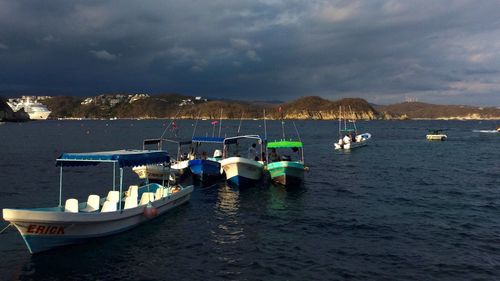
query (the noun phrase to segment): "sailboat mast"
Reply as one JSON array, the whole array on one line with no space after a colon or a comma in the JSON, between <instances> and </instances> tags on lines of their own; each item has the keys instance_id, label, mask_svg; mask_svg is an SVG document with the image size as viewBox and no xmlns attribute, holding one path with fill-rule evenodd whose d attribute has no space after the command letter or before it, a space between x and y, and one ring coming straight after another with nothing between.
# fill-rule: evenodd
<instances>
[{"instance_id":1,"label":"sailboat mast","mask_svg":"<svg viewBox=\"0 0 500 281\"><path fill-rule=\"evenodd\" d=\"M293 123L297 136L299 141L301 142L301 138L298 130L296 125L294 121L291 122Z\"/></svg>"},{"instance_id":2,"label":"sailboat mast","mask_svg":"<svg viewBox=\"0 0 500 281\"><path fill-rule=\"evenodd\" d=\"M341 106L339 106L339 137L341 137L341 124L342 126L341 119Z\"/></svg>"},{"instance_id":3,"label":"sailboat mast","mask_svg":"<svg viewBox=\"0 0 500 281\"><path fill-rule=\"evenodd\" d=\"M344 116L344 130L347 130L347 122L346 118L347 120L347 115L344 113L346 116ZM346 111L345 109L344 112Z\"/></svg>"},{"instance_id":4,"label":"sailboat mast","mask_svg":"<svg viewBox=\"0 0 500 281\"><path fill-rule=\"evenodd\" d=\"M165 129L160 137L160 140L163 139L164 136L167 132L170 127L176 119L180 112L180 109L179 109L176 114Z\"/></svg>"},{"instance_id":5,"label":"sailboat mast","mask_svg":"<svg viewBox=\"0 0 500 281\"><path fill-rule=\"evenodd\" d=\"M353 120L353 124L355 131L356 134L357 132L356 122L354 112L352 110L351 106L349 106L349 109L351 113L352 117L354 117L352 120Z\"/></svg>"},{"instance_id":6,"label":"sailboat mast","mask_svg":"<svg viewBox=\"0 0 500 281\"><path fill-rule=\"evenodd\" d=\"M221 133L222 119L223 108L221 108L221 112L220 116L219 127L218 137L220 138Z\"/></svg>"},{"instance_id":7,"label":"sailboat mast","mask_svg":"<svg viewBox=\"0 0 500 281\"><path fill-rule=\"evenodd\" d=\"M244 112L242 112L242 113L239 124L237 134L237 136L239 136L242 123L242 119L244 115Z\"/></svg>"},{"instance_id":8,"label":"sailboat mast","mask_svg":"<svg viewBox=\"0 0 500 281\"><path fill-rule=\"evenodd\" d=\"M194 137L197 127L198 122L201 112L201 110L198 114L197 118L196 119L195 124L192 135L192 139Z\"/></svg>"},{"instance_id":9,"label":"sailboat mast","mask_svg":"<svg viewBox=\"0 0 500 281\"><path fill-rule=\"evenodd\" d=\"M284 128L284 122L283 117L284 119L282 107L280 105L279 109L281 117L281 121L282 131L283 140L287 139L286 138Z\"/></svg>"},{"instance_id":10,"label":"sailboat mast","mask_svg":"<svg viewBox=\"0 0 500 281\"><path fill-rule=\"evenodd\" d=\"M266 117L266 112L264 108L263 112L264 118L264 136L267 141L267 132Z\"/></svg>"}]
</instances>

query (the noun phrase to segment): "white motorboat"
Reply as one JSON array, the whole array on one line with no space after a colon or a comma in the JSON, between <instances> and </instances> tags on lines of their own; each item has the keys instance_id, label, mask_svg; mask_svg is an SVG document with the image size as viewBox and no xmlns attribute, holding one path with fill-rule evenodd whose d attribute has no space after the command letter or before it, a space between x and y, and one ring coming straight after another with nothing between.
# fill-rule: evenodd
<instances>
[{"instance_id":1,"label":"white motorboat","mask_svg":"<svg viewBox=\"0 0 500 281\"><path fill-rule=\"evenodd\" d=\"M426 135L426 139L432 141L444 141L447 139L447 135L441 132L444 130L432 130Z\"/></svg>"},{"instance_id":2,"label":"white motorboat","mask_svg":"<svg viewBox=\"0 0 500 281\"><path fill-rule=\"evenodd\" d=\"M225 173L227 181L239 186L246 185L250 185L262 179L264 167L264 162L256 159L250 159L238 156L227 157L228 152L230 144L238 145L238 141L246 139L257 141L260 146L260 153L257 155L262 155L263 149L263 141L261 137L257 135L245 135L243 136L232 137L224 139L224 147L223 160L220 161L221 166Z\"/></svg>"},{"instance_id":3,"label":"white motorboat","mask_svg":"<svg viewBox=\"0 0 500 281\"><path fill-rule=\"evenodd\" d=\"M130 186L127 192L123 192L123 167L169 162L169 157L166 151L122 150L115 151L88 153L64 153L55 161L60 170L59 205L51 208L13 209L3 209L3 218L17 228L31 253L37 253L61 246L78 243L91 239L123 232L164 213L173 208L189 201L193 186L184 187L180 186L165 186L155 183L148 184L144 186ZM103 198L95 194L88 195L87 202L80 203L74 198L66 199L64 206L62 199L63 167L98 165L102 163L113 163L113 175L118 164L120 179L118 186L114 176L113 181L113 190L109 191L107 196ZM115 190L117 186L120 190Z\"/></svg>"},{"instance_id":4,"label":"white motorboat","mask_svg":"<svg viewBox=\"0 0 500 281\"><path fill-rule=\"evenodd\" d=\"M145 165L132 168L134 172L138 175L140 179L145 179L147 178L156 182L161 182L173 177L181 177L188 173L189 169L188 165L189 163L188 154L182 154L182 147L187 145L191 145L191 140L183 141L172 139L161 138L159 139L147 139L143 141L143 150L145 150L147 145L157 145L157 150L163 150L163 146L164 142L177 144L177 152L176 159L172 160L168 163L165 163L153 165Z\"/></svg>"},{"instance_id":5,"label":"white motorboat","mask_svg":"<svg viewBox=\"0 0 500 281\"><path fill-rule=\"evenodd\" d=\"M334 143L335 149L339 150L340 149L348 150L360 147L367 145L367 143L371 138L371 134L369 133L364 133L357 135L355 133L352 135L354 140L352 142L349 136L349 140L345 139L339 139L339 143Z\"/></svg>"},{"instance_id":6,"label":"white motorboat","mask_svg":"<svg viewBox=\"0 0 500 281\"><path fill-rule=\"evenodd\" d=\"M350 114L352 119L348 121L346 117L342 115L345 114L345 110L343 112L341 106L339 109L339 138L338 142L334 143L334 148L337 150L350 150L356 148L362 147L367 145L369 140L371 139L371 133L359 133L356 126L355 117L353 113ZM352 126L348 126L347 123L352 124Z\"/></svg>"}]
</instances>

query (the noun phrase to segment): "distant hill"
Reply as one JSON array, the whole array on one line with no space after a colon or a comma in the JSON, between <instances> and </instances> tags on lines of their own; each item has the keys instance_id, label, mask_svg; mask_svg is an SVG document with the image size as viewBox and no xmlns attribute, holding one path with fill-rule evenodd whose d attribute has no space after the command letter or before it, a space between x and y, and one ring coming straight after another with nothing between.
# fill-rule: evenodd
<instances>
[{"instance_id":1,"label":"distant hill","mask_svg":"<svg viewBox=\"0 0 500 281\"><path fill-rule=\"evenodd\" d=\"M322 119L326 120L339 119L339 108L342 108L343 115L350 119L363 119L367 120L378 119L500 119L500 109L492 107L480 108L480 107L449 105L439 105L417 102L408 102L390 105L379 105L371 104L360 98L346 98L338 100L330 100L315 96L307 96L286 103L256 102L239 101L222 99L214 100L207 100L174 93L170 93L152 96L143 96L136 99L125 93L111 93L87 98L71 97L55 97L42 101L52 111L51 118L69 117L78 118L171 118L177 115L178 118L196 118L219 119L222 110L222 119L238 119L242 117L246 119L263 118L263 112L266 111L266 118L273 119L280 119L282 114L285 119Z\"/></svg>"},{"instance_id":2,"label":"distant hill","mask_svg":"<svg viewBox=\"0 0 500 281\"><path fill-rule=\"evenodd\" d=\"M196 117L213 119L220 118L221 110L223 119L256 118L263 118L263 113L266 109L266 117L272 119L281 118L279 108L283 108L283 116L287 119L338 119L339 106L353 115L348 118L367 119L376 119L379 115L368 102L362 99L344 99L337 101L332 101L318 97L304 97L288 103L281 104L227 100L215 100L211 101L197 100L193 97L176 94L167 94L148 97L131 102L125 99L117 102L117 95L123 96L123 94L109 94L85 99L74 97L54 97L45 101L44 104L52 111L51 118L111 118L115 117L122 118L170 118L178 115L179 118L196 118Z\"/></svg>"},{"instance_id":3,"label":"distant hill","mask_svg":"<svg viewBox=\"0 0 500 281\"><path fill-rule=\"evenodd\" d=\"M396 104L383 106L381 105L375 107L382 114L386 114L392 116L397 116L410 119L500 119L500 109L495 107L478 107L458 105L441 105L418 102L405 102Z\"/></svg>"},{"instance_id":4,"label":"distant hill","mask_svg":"<svg viewBox=\"0 0 500 281\"><path fill-rule=\"evenodd\" d=\"M301 119L338 119L340 110L341 107L343 112L342 115L352 119L367 119L369 120L378 118L379 116L378 112L365 100L360 98L345 98L340 100L334 101L315 96L311 96L307 97L303 97L289 103L283 104L284 115L286 118Z\"/></svg>"}]
</instances>

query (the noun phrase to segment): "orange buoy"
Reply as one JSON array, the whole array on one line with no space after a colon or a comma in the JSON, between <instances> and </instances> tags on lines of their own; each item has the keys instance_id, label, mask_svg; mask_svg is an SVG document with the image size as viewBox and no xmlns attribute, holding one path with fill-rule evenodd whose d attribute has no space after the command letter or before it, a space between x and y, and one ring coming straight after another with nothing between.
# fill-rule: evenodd
<instances>
[{"instance_id":1,"label":"orange buoy","mask_svg":"<svg viewBox=\"0 0 500 281\"><path fill-rule=\"evenodd\" d=\"M152 218L156 217L158 213L157 210L157 208L152 205L150 204L152 203L148 203L146 207L145 207L143 212L146 217L151 219Z\"/></svg>"}]
</instances>

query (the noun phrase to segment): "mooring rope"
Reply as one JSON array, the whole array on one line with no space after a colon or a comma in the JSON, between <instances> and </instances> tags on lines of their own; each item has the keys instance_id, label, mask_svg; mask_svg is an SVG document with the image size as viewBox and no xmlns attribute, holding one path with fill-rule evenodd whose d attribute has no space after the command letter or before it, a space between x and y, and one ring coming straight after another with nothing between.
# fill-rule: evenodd
<instances>
[{"instance_id":1,"label":"mooring rope","mask_svg":"<svg viewBox=\"0 0 500 281\"><path fill-rule=\"evenodd\" d=\"M13 223L9 223L6 227L1 230L0 233L1 234L8 228L13 225L11 224Z\"/></svg>"}]
</instances>

